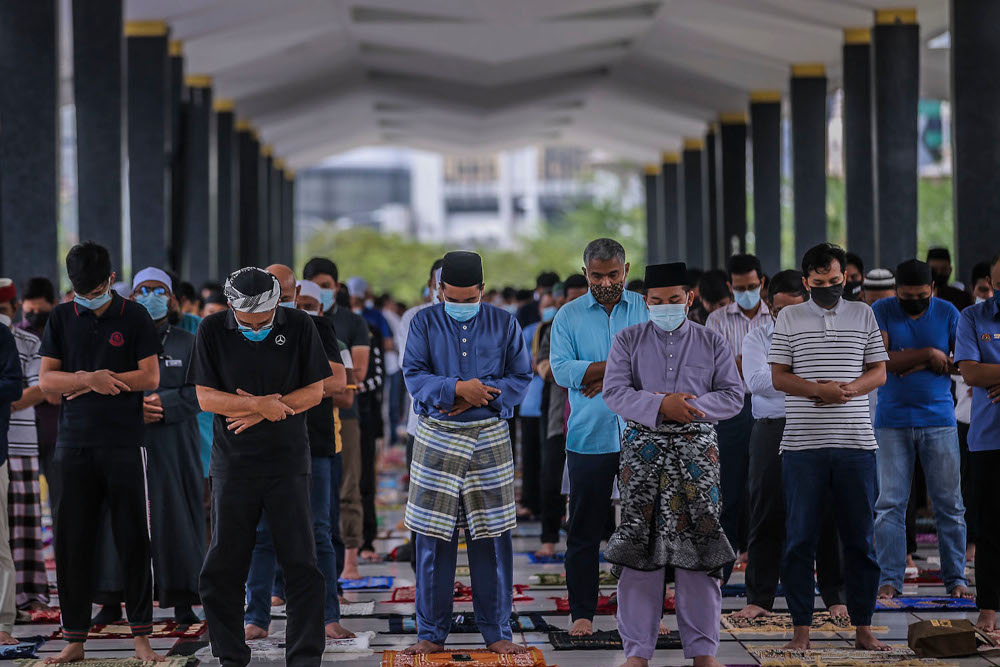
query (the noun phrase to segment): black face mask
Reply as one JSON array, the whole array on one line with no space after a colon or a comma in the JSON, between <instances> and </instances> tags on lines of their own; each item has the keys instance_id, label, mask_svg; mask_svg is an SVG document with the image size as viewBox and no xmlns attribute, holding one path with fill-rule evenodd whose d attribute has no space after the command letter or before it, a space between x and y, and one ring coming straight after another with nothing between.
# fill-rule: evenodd
<instances>
[{"instance_id":1,"label":"black face mask","mask_svg":"<svg viewBox=\"0 0 1000 667\"><path fill-rule=\"evenodd\" d=\"M23 315L24 319L31 328L38 330L43 330L46 324L50 314L49 312L35 311L31 312L25 312Z\"/></svg>"},{"instance_id":2,"label":"black face mask","mask_svg":"<svg viewBox=\"0 0 1000 667\"><path fill-rule=\"evenodd\" d=\"M847 281L844 290L844 299L851 301L856 301L860 300L863 281Z\"/></svg>"},{"instance_id":3,"label":"black face mask","mask_svg":"<svg viewBox=\"0 0 1000 667\"><path fill-rule=\"evenodd\" d=\"M811 297L820 307L827 308L832 308L844 294L844 282L839 284L823 287L810 287L810 293Z\"/></svg>"},{"instance_id":4,"label":"black face mask","mask_svg":"<svg viewBox=\"0 0 1000 667\"><path fill-rule=\"evenodd\" d=\"M922 297L914 299L908 299L898 298L899 304L906 315L913 316L920 315L928 309L930 301L930 297Z\"/></svg>"}]
</instances>

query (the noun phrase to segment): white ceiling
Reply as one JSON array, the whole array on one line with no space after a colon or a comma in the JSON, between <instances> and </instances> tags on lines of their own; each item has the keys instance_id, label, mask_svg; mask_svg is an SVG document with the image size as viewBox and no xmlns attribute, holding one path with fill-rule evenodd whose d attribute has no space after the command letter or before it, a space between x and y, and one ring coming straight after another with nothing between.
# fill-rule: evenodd
<instances>
[{"instance_id":1,"label":"white ceiling","mask_svg":"<svg viewBox=\"0 0 1000 667\"><path fill-rule=\"evenodd\" d=\"M216 96L236 99L238 115L253 122L265 140L294 167L303 167L351 147L384 143L451 152L478 152L542 141L589 145L632 160L653 161L661 151L677 149L685 136L698 136L719 113L745 110L750 89L786 89L791 63L825 62L832 89L839 85L843 28L872 25L873 9L899 7L899 1L857 0L126 0L126 20L164 19L170 23L172 39L183 39L187 72L214 76ZM945 98L948 92L948 50L928 50L925 42L948 28L947 0L903 1L917 10L921 27L922 95Z\"/></svg>"}]
</instances>

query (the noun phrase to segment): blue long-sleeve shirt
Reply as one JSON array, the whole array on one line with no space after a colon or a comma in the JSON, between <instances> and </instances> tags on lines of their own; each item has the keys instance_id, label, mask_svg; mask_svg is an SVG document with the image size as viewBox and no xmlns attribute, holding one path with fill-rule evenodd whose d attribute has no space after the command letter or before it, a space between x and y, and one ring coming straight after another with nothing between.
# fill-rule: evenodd
<instances>
[{"instance_id":1,"label":"blue long-sleeve shirt","mask_svg":"<svg viewBox=\"0 0 1000 667\"><path fill-rule=\"evenodd\" d=\"M23 378L19 354L14 336L8 327L0 324L0 456L0 465L7 461L8 453L8 431L11 412L10 405L22 397L23 389Z\"/></svg>"},{"instance_id":2,"label":"blue long-sleeve shirt","mask_svg":"<svg viewBox=\"0 0 1000 667\"><path fill-rule=\"evenodd\" d=\"M641 295L626 290L610 314L598 303L590 292L563 306L558 312L553 323L550 346L550 361L553 375L557 384L568 389L571 411L568 426L566 449L572 452L586 454L602 454L620 451L620 433L622 426L620 419L606 404L602 393L592 398L585 397L582 392L584 375L591 363L607 361L612 342L618 332L627 327L648 321L648 311Z\"/></svg>"},{"instance_id":3,"label":"blue long-sleeve shirt","mask_svg":"<svg viewBox=\"0 0 1000 667\"><path fill-rule=\"evenodd\" d=\"M465 322L458 322L446 313L443 303L423 309L417 313L410 325L402 366L405 384L412 398L416 414L447 421L468 422L497 417L507 420L513 416L514 407L521 402L532 375L529 355L520 326L512 315L491 305L483 304L476 316ZM454 417L445 414L455 404L455 387L458 380L479 379L483 384L500 389L501 394L486 406L472 408Z\"/></svg>"}]
</instances>

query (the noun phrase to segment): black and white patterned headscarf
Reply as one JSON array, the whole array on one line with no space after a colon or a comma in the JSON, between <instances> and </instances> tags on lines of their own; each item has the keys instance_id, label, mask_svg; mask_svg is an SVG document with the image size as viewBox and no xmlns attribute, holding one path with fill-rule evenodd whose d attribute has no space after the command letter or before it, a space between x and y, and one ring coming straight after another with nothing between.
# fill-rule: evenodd
<instances>
[{"instance_id":1,"label":"black and white patterned headscarf","mask_svg":"<svg viewBox=\"0 0 1000 667\"><path fill-rule=\"evenodd\" d=\"M245 267L234 272L227 278L224 288L224 293L227 300L237 312L256 313L274 310L277 306L281 292L279 282L272 274L258 267Z\"/></svg>"}]
</instances>

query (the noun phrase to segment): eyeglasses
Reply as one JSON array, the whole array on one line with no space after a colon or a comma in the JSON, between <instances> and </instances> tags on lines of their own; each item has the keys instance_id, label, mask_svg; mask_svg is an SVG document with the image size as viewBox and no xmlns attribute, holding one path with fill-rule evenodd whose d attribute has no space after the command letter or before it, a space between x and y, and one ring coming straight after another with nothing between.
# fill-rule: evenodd
<instances>
[{"instance_id":1,"label":"eyeglasses","mask_svg":"<svg viewBox=\"0 0 1000 667\"><path fill-rule=\"evenodd\" d=\"M163 287L155 287L151 288L146 286L141 286L134 290L133 294L146 296L151 294L156 295L167 295L168 293L167 289Z\"/></svg>"}]
</instances>

